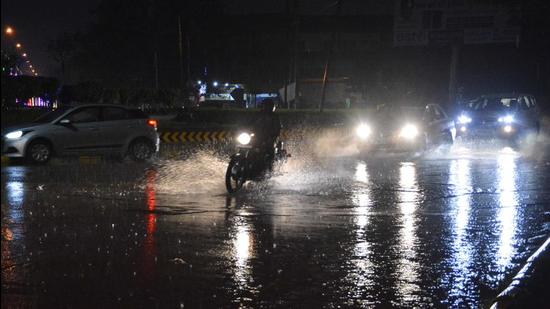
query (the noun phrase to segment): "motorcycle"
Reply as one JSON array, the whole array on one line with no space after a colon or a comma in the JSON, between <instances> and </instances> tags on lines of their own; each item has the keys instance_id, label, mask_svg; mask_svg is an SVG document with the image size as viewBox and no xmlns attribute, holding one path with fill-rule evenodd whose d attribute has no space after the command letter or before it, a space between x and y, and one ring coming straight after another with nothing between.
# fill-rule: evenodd
<instances>
[{"instance_id":1,"label":"motorcycle","mask_svg":"<svg viewBox=\"0 0 550 309\"><path fill-rule=\"evenodd\" d=\"M269 177L272 173L274 168L278 168L290 156L284 148L282 141L277 142L271 154L261 150L256 141L254 133L243 132L237 138L237 152L232 155L226 172L225 181L228 193L235 193L239 191L247 181L260 181Z\"/></svg>"}]
</instances>

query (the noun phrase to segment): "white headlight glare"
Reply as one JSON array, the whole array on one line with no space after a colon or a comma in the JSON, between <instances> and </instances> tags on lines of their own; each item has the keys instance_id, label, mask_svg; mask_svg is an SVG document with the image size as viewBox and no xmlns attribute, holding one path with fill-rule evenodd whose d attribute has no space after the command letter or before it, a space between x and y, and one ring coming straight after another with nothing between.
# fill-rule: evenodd
<instances>
[{"instance_id":1,"label":"white headlight glare","mask_svg":"<svg viewBox=\"0 0 550 309\"><path fill-rule=\"evenodd\" d=\"M419 133L417 126L410 124L406 124L401 130L399 136L403 138L411 140L415 138L416 138Z\"/></svg>"},{"instance_id":2,"label":"white headlight glare","mask_svg":"<svg viewBox=\"0 0 550 309\"><path fill-rule=\"evenodd\" d=\"M369 126L365 124L361 124L357 127L356 132L357 136L362 139L366 139L370 136L371 132L371 130Z\"/></svg>"},{"instance_id":3,"label":"white headlight glare","mask_svg":"<svg viewBox=\"0 0 550 309\"><path fill-rule=\"evenodd\" d=\"M241 133L237 138L237 140L240 144L245 145L249 144L251 140L251 135L247 133Z\"/></svg>"},{"instance_id":4,"label":"white headlight glare","mask_svg":"<svg viewBox=\"0 0 550 309\"><path fill-rule=\"evenodd\" d=\"M471 118L465 115L462 115L458 117L458 122L461 124L466 124L471 122L472 120Z\"/></svg>"},{"instance_id":5,"label":"white headlight glare","mask_svg":"<svg viewBox=\"0 0 550 309\"><path fill-rule=\"evenodd\" d=\"M508 116L500 117L498 118L498 122L511 123L514 121L514 117L511 115L506 115Z\"/></svg>"},{"instance_id":6,"label":"white headlight glare","mask_svg":"<svg viewBox=\"0 0 550 309\"><path fill-rule=\"evenodd\" d=\"M20 138L23 134L23 132L19 130L20 131L14 131L7 134L4 136L8 139L15 139Z\"/></svg>"}]
</instances>

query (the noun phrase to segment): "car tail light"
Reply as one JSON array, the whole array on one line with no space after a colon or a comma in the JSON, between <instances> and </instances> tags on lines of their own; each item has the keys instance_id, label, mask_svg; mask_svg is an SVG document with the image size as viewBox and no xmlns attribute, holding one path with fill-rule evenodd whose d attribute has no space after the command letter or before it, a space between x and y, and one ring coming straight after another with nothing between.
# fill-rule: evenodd
<instances>
[{"instance_id":1,"label":"car tail light","mask_svg":"<svg viewBox=\"0 0 550 309\"><path fill-rule=\"evenodd\" d=\"M148 119L147 121L147 125L151 126L152 127L156 130L157 128L157 120L153 119Z\"/></svg>"}]
</instances>

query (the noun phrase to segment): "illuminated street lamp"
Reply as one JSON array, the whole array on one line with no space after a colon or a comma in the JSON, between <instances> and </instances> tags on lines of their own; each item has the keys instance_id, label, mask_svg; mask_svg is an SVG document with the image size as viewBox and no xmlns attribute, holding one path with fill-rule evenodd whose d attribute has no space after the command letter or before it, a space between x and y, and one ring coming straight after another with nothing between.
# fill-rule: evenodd
<instances>
[{"instance_id":1,"label":"illuminated street lamp","mask_svg":"<svg viewBox=\"0 0 550 309\"><path fill-rule=\"evenodd\" d=\"M23 57L27 57L27 54L25 53L22 54Z\"/></svg>"},{"instance_id":2,"label":"illuminated street lamp","mask_svg":"<svg viewBox=\"0 0 550 309\"><path fill-rule=\"evenodd\" d=\"M6 26L5 33L8 35L12 35L14 32L13 28L9 26L7 28Z\"/></svg>"},{"instance_id":3,"label":"illuminated street lamp","mask_svg":"<svg viewBox=\"0 0 550 309\"><path fill-rule=\"evenodd\" d=\"M16 48L21 48L21 44L19 43L17 43L16 46Z\"/></svg>"},{"instance_id":4,"label":"illuminated street lamp","mask_svg":"<svg viewBox=\"0 0 550 309\"><path fill-rule=\"evenodd\" d=\"M33 68L33 66L31 65L28 66L31 68Z\"/></svg>"}]
</instances>

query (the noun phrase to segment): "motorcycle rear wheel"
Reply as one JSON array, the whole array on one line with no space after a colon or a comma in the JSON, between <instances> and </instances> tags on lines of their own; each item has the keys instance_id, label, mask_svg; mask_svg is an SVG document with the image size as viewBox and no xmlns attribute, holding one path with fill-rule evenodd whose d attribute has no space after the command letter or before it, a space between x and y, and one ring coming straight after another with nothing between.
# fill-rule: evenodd
<instances>
[{"instance_id":1,"label":"motorcycle rear wheel","mask_svg":"<svg viewBox=\"0 0 550 309\"><path fill-rule=\"evenodd\" d=\"M246 181L244 170L245 166L241 160L231 160L228 166L226 173L225 180L226 188L229 193L235 193L239 191L242 187Z\"/></svg>"}]
</instances>

